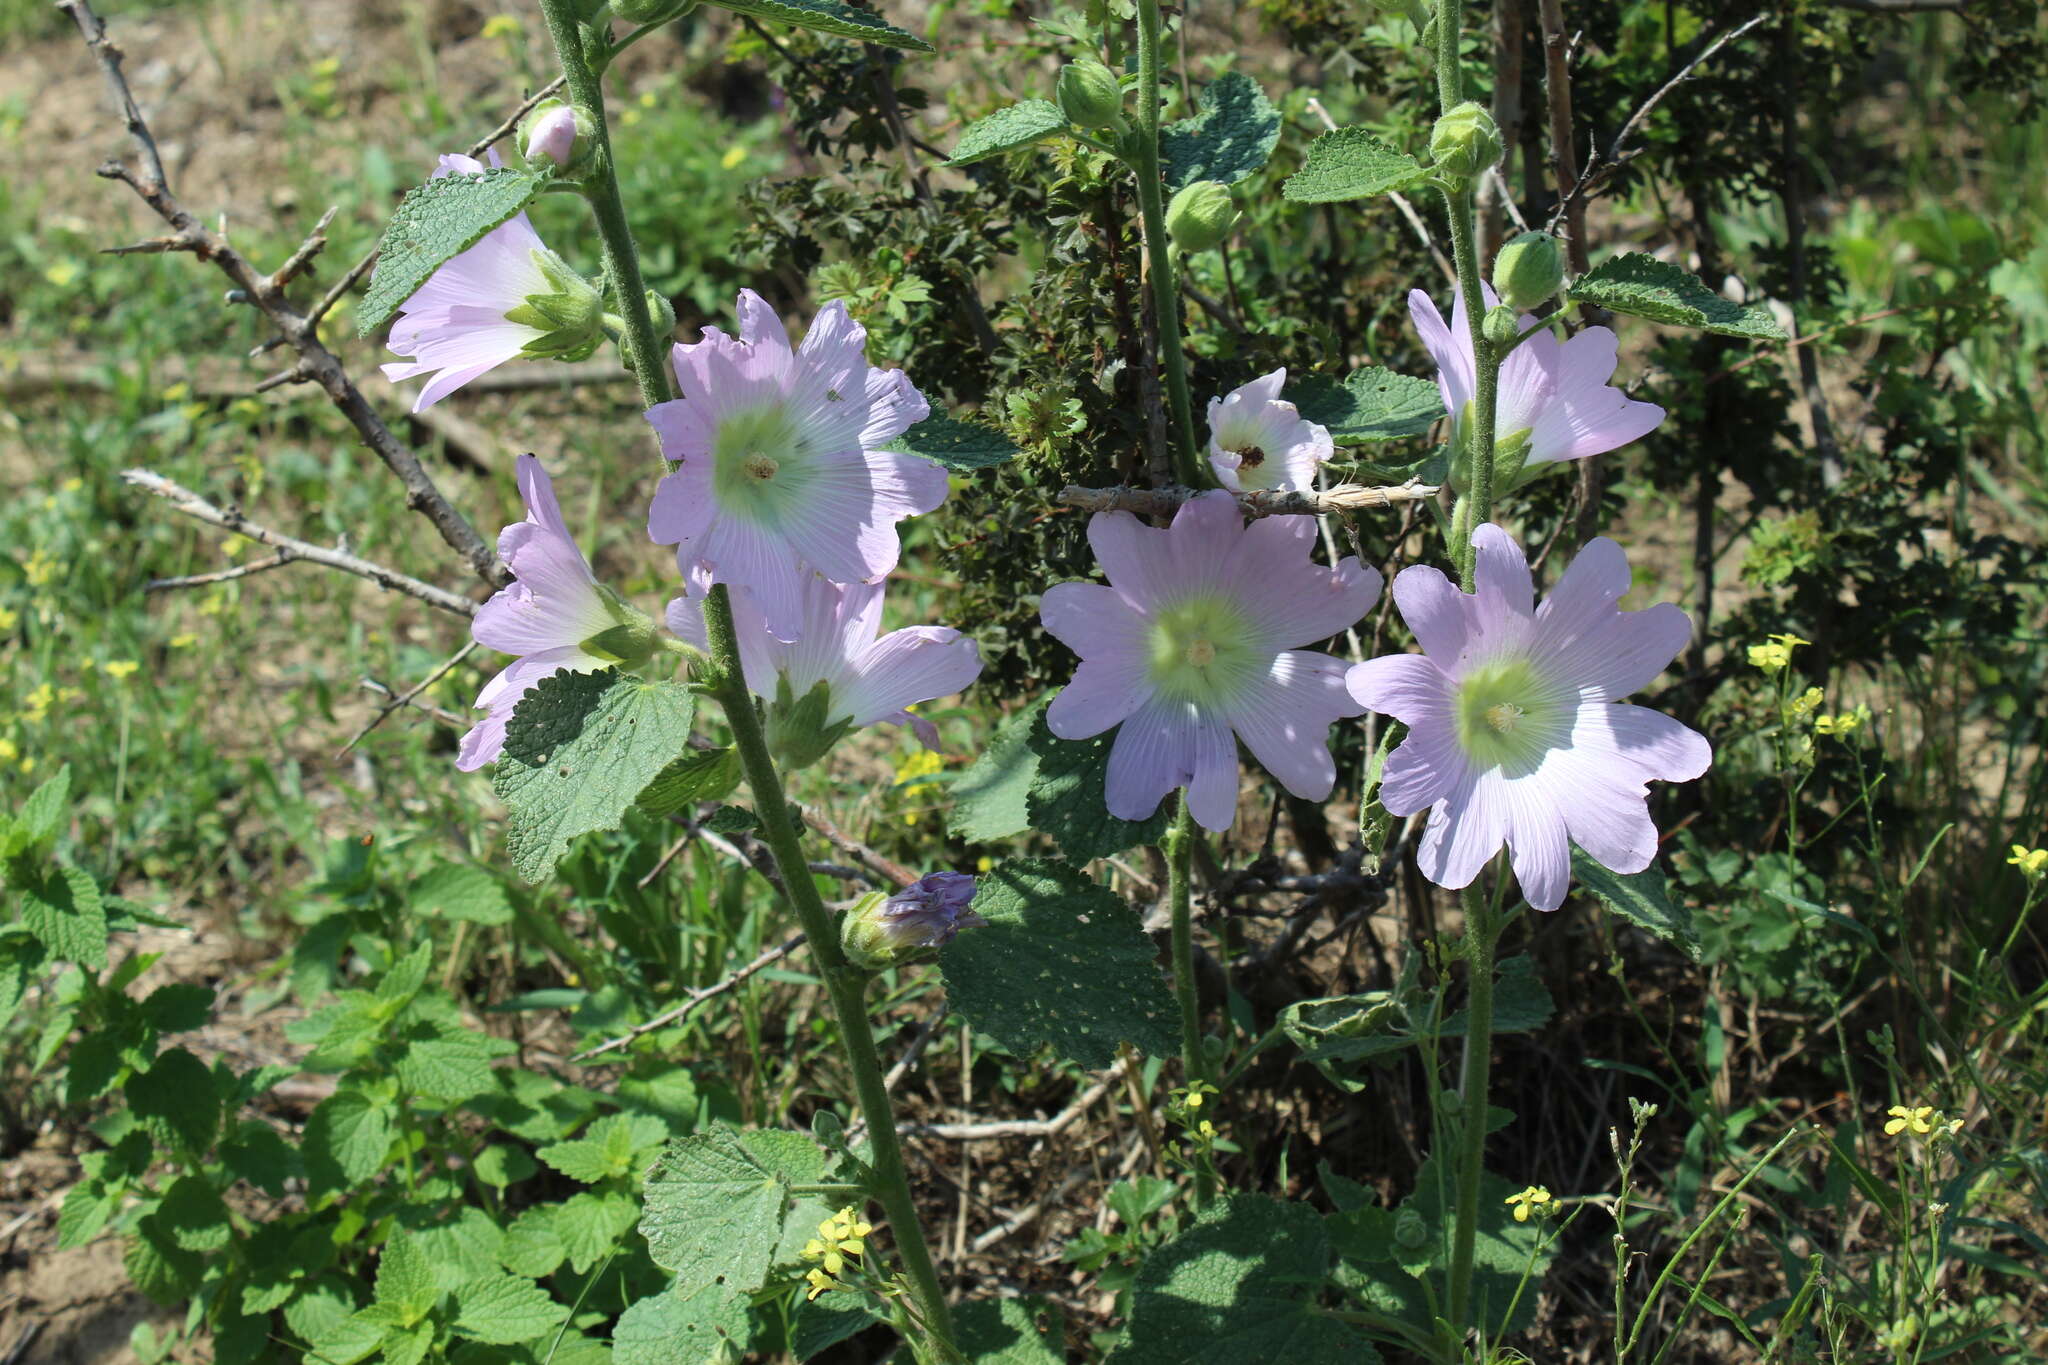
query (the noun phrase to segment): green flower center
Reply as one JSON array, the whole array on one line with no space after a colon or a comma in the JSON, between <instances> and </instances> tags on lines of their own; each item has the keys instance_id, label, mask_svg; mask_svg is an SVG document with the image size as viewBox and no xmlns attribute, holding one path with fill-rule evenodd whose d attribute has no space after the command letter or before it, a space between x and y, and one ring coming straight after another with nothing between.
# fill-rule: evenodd
<instances>
[{"instance_id":1,"label":"green flower center","mask_svg":"<svg viewBox=\"0 0 2048 1365\"><path fill-rule=\"evenodd\" d=\"M1172 699L1210 705L1225 703L1238 694L1243 685L1260 672L1261 652L1247 643L1254 631L1236 603L1221 596L1193 595L1155 612L1148 637L1151 680L1160 693Z\"/></svg>"},{"instance_id":2,"label":"green flower center","mask_svg":"<svg viewBox=\"0 0 2048 1365\"><path fill-rule=\"evenodd\" d=\"M1547 677L1526 659L1510 658L1475 666L1458 684L1454 713L1460 745L1473 760L1486 767L1500 767L1516 777L1534 769L1548 750L1568 742L1576 694Z\"/></svg>"},{"instance_id":3,"label":"green flower center","mask_svg":"<svg viewBox=\"0 0 2048 1365\"><path fill-rule=\"evenodd\" d=\"M721 421L713 444L713 485L721 501L740 511L753 513L757 519L775 521L778 510L803 492L812 474L809 439L778 401L751 410L730 414Z\"/></svg>"}]
</instances>

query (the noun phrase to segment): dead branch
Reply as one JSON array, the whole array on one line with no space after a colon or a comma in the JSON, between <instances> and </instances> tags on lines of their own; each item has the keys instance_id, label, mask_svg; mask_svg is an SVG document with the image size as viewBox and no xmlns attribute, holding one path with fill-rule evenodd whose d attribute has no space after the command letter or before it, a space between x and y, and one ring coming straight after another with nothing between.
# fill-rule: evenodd
<instances>
[{"instance_id":1,"label":"dead branch","mask_svg":"<svg viewBox=\"0 0 2048 1365\"><path fill-rule=\"evenodd\" d=\"M1318 515L1369 508L1384 508L1435 497L1439 486L1410 483L1388 487L1340 486L1326 490L1281 491L1267 490L1240 493L1235 496L1242 513L1253 518L1280 515ZM1090 488L1067 486L1057 496L1058 503L1088 511L1125 510L1144 516L1170 516L1179 506L1206 491L1180 487L1137 489L1128 487Z\"/></svg>"},{"instance_id":2,"label":"dead branch","mask_svg":"<svg viewBox=\"0 0 2048 1365\"><path fill-rule=\"evenodd\" d=\"M704 1002L731 990L760 971L787 956L806 941L804 934L797 934L768 950L713 985L691 990L683 1003L633 1028L626 1033L571 1057L571 1062L581 1062L626 1046L639 1036L682 1020Z\"/></svg>"},{"instance_id":3,"label":"dead branch","mask_svg":"<svg viewBox=\"0 0 2048 1365\"><path fill-rule=\"evenodd\" d=\"M1063 1111L1049 1119L996 1121L976 1123L907 1124L899 1129L904 1136L918 1136L971 1142L1017 1138L1041 1138L1058 1136L1072 1126L1119 1083L1128 1063L1120 1060L1104 1072Z\"/></svg>"},{"instance_id":4,"label":"dead branch","mask_svg":"<svg viewBox=\"0 0 2048 1365\"><path fill-rule=\"evenodd\" d=\"M336 754L337 759L347 755L394 712L410 705L422 694L472 653L477 646L476 640L472 639L418 683L404 693L393 696Z\"/></svg>"},{"instance_id":5,"label":"dead branch","mask_svg":"<svg viewBox=\"0 0 2048 1365\"><path fill-rule=\"evenodd\" d=\"M285 549L270 557L222 570L176 577L150 580L144 587L146 593L190 588L216 584L254 575L287 565L296 557L292 551Z\"/></svg>"}]
</instances>

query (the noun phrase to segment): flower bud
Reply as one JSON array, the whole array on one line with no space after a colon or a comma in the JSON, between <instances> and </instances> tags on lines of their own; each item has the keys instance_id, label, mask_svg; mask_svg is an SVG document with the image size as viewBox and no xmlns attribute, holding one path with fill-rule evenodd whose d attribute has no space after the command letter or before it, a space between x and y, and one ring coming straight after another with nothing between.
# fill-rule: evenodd
<instances>
[{"instance_id":1,"label":"flower bud","mask_svg":"<svg viewBox=\"0 0 2048 1365\"><path fill-rule=\"evenodd\" d=\"M1438 175L1457 183L1468 182L1497 162L1502 150L1498 129L1487 110L1476 102L1466 101L1442 116L1434 125L1429 146L1434 168Z\"/></svg>"},{"instance_id":2,"label":"flower bud","mask_svg":"<svg viewBox=\"0 0 2048 1365\"><path fill-rule=\"evenodd\" d=\"M596 589L615 624L580 642L585 653L629 669L644 663L655 652L659 636L655 624L647 615L623 600L607 585L597 584Z\"/></svg>"},{"instance_id":3,"label":"flower bud","mask_svg":"<svg viewBox=\"0 0 2048 1365\"><path fill-rule=\"evenodd\" d=\"M1557 239L1547 233L1530 231L1520 234L1504 245L1496 256L1492 281L1505 306L1516 313L1531 311L1555 296L1563 284L1564 263Z\"/></svg>"},{"instance_id":4,"label":"flower bud","mask_svg":"<svg viewBox=\"0 0 2048 1365\"><path fill-rule=\"evenodd\" d=\"M842 947L852 962L871 971L897 965L951 941L962 928L986 927L987 922L970 908L976 891L975 877L959 872L943 871L930 874L894 895L873 892L863 898L842 918Z\"/></svg>"},{"instance_id":5,"label":"flower bud","mask_svg":"<svg viewBox=\"0 0 2048 1365\"><path fill-rule=\"evenodd\" d=\"M1197 252L1212 249L1222 244L1231 233L1239 216L1228 188L1218 181L1196 181L1185 187L1174 196L1166 211L1166 228L1174 246L1184 251Z\"/></svg>"},{"instance_id":6,"label":"flower bud","mask_svg":"<svg viewBox=\"0 0 2048 1365\"><path fill-rule=\"evenodd\" d=\"M660 23L686 15L696 7L697 0L612 0L611 9L618 18L630 23L644 25Z\"/></svg>"},{"instance_id":7,"label":"flower bud","mask_svg":"<svg viewBox=\"0 0 2048 1365\"><path fill-rule=\"evenodd\" d=\"M588 121L569 104L556 100L548 100L536 107L521 125L518 144L529 168L568 170L588 150L589 140L585 128Z\"/></svg>"},{"instance_id":8,"label":"flower bud","mask_svg":"<svg viewBox=\"0 0 2048 1365\"><path fill-rule=\"evenodd\" d=\"M1487 342L1495 348L1503 347L1514 341L1520 332L1516 310L1505 305L1496 305L1487 311L1482 320L1482 333Z\"/></svg>"},{"instance_id":9,"label":"flower bud","mask_svg":"<svg viewBox=\"0 0 2048 1365\"><path fill-rule=\"evenodd\" d=\"M1113 129L1123 122L1123 93L1117 75L1104 64L1089 59L1066 64L1061 70L1056 84L1055 97L1061 112L1072 125L1083 129Z\"/></svg>"},{"instance_id":10,"label":"flower bud","mask_svg":"<svg viewBox=\"0 0 2048 1365\"><path fill-rule=\"evenodd\" d=\"M532 252L533 261L550 286L549 291L525 296L523 303L503 314L507 321L533 327L544 334L526 342L520 353L529 358L577 361L589 358L603 341L604 302L598 290L552 252L542 248Z\"/></svg>"}]
</instances>

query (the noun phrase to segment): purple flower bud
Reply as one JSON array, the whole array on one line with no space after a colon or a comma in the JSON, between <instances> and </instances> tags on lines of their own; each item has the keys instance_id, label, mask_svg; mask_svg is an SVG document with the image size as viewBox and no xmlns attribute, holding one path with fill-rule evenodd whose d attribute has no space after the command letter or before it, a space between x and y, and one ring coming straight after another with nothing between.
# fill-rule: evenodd
<instances>
[{"instance_id":1,"label":"purple flower bud","mask_svg":"<svg viewBox=\"0 0 2048 1365\"><path fill-rule=\"evenodd\" d=\"M988 922L970 908L976 889L976 878L963 872L943 871L931 874L886 899L873 893L847 915L841 944L856 963L874 970L892 965L911 955L947 944L964 928L985 927Z\"/></svg>"},{"instance_id":2,"label":"purple flower bud","mask_svg":"<svg viewBox=\"0 0 2048 1365\"><path fill-rule=\"evenodd\" d=\"M523 130L522 150L529 164L545 157L561 167L568 167L574 152L578 131L575 110L566 103L539 109Z\"/></svg>"}]
</instances>

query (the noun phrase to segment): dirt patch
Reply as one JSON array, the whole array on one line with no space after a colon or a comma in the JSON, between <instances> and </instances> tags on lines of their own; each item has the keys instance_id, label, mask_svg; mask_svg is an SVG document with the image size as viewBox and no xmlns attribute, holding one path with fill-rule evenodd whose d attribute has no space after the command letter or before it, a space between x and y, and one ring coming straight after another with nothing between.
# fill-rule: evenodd
<instances>
[{"instance_id":1,"label":"dirt patch","mask_svg":"<svg viewBox=\"0 0 2048 1365\"><path fill-rule=\"evenodd\" d=\"M130 1288L120 1239L108 1237L80 1248L53 1251L55 1204L47 1202L47 1216L16 1231L1 1263L13 1267L0 1272L0 1353L22 1365L112 1365L137 1359L129 1345L136 1325L147 1322L160 1334L174 1329L180 1314L157 1306Z\"/></svg>"}]
</instances>

